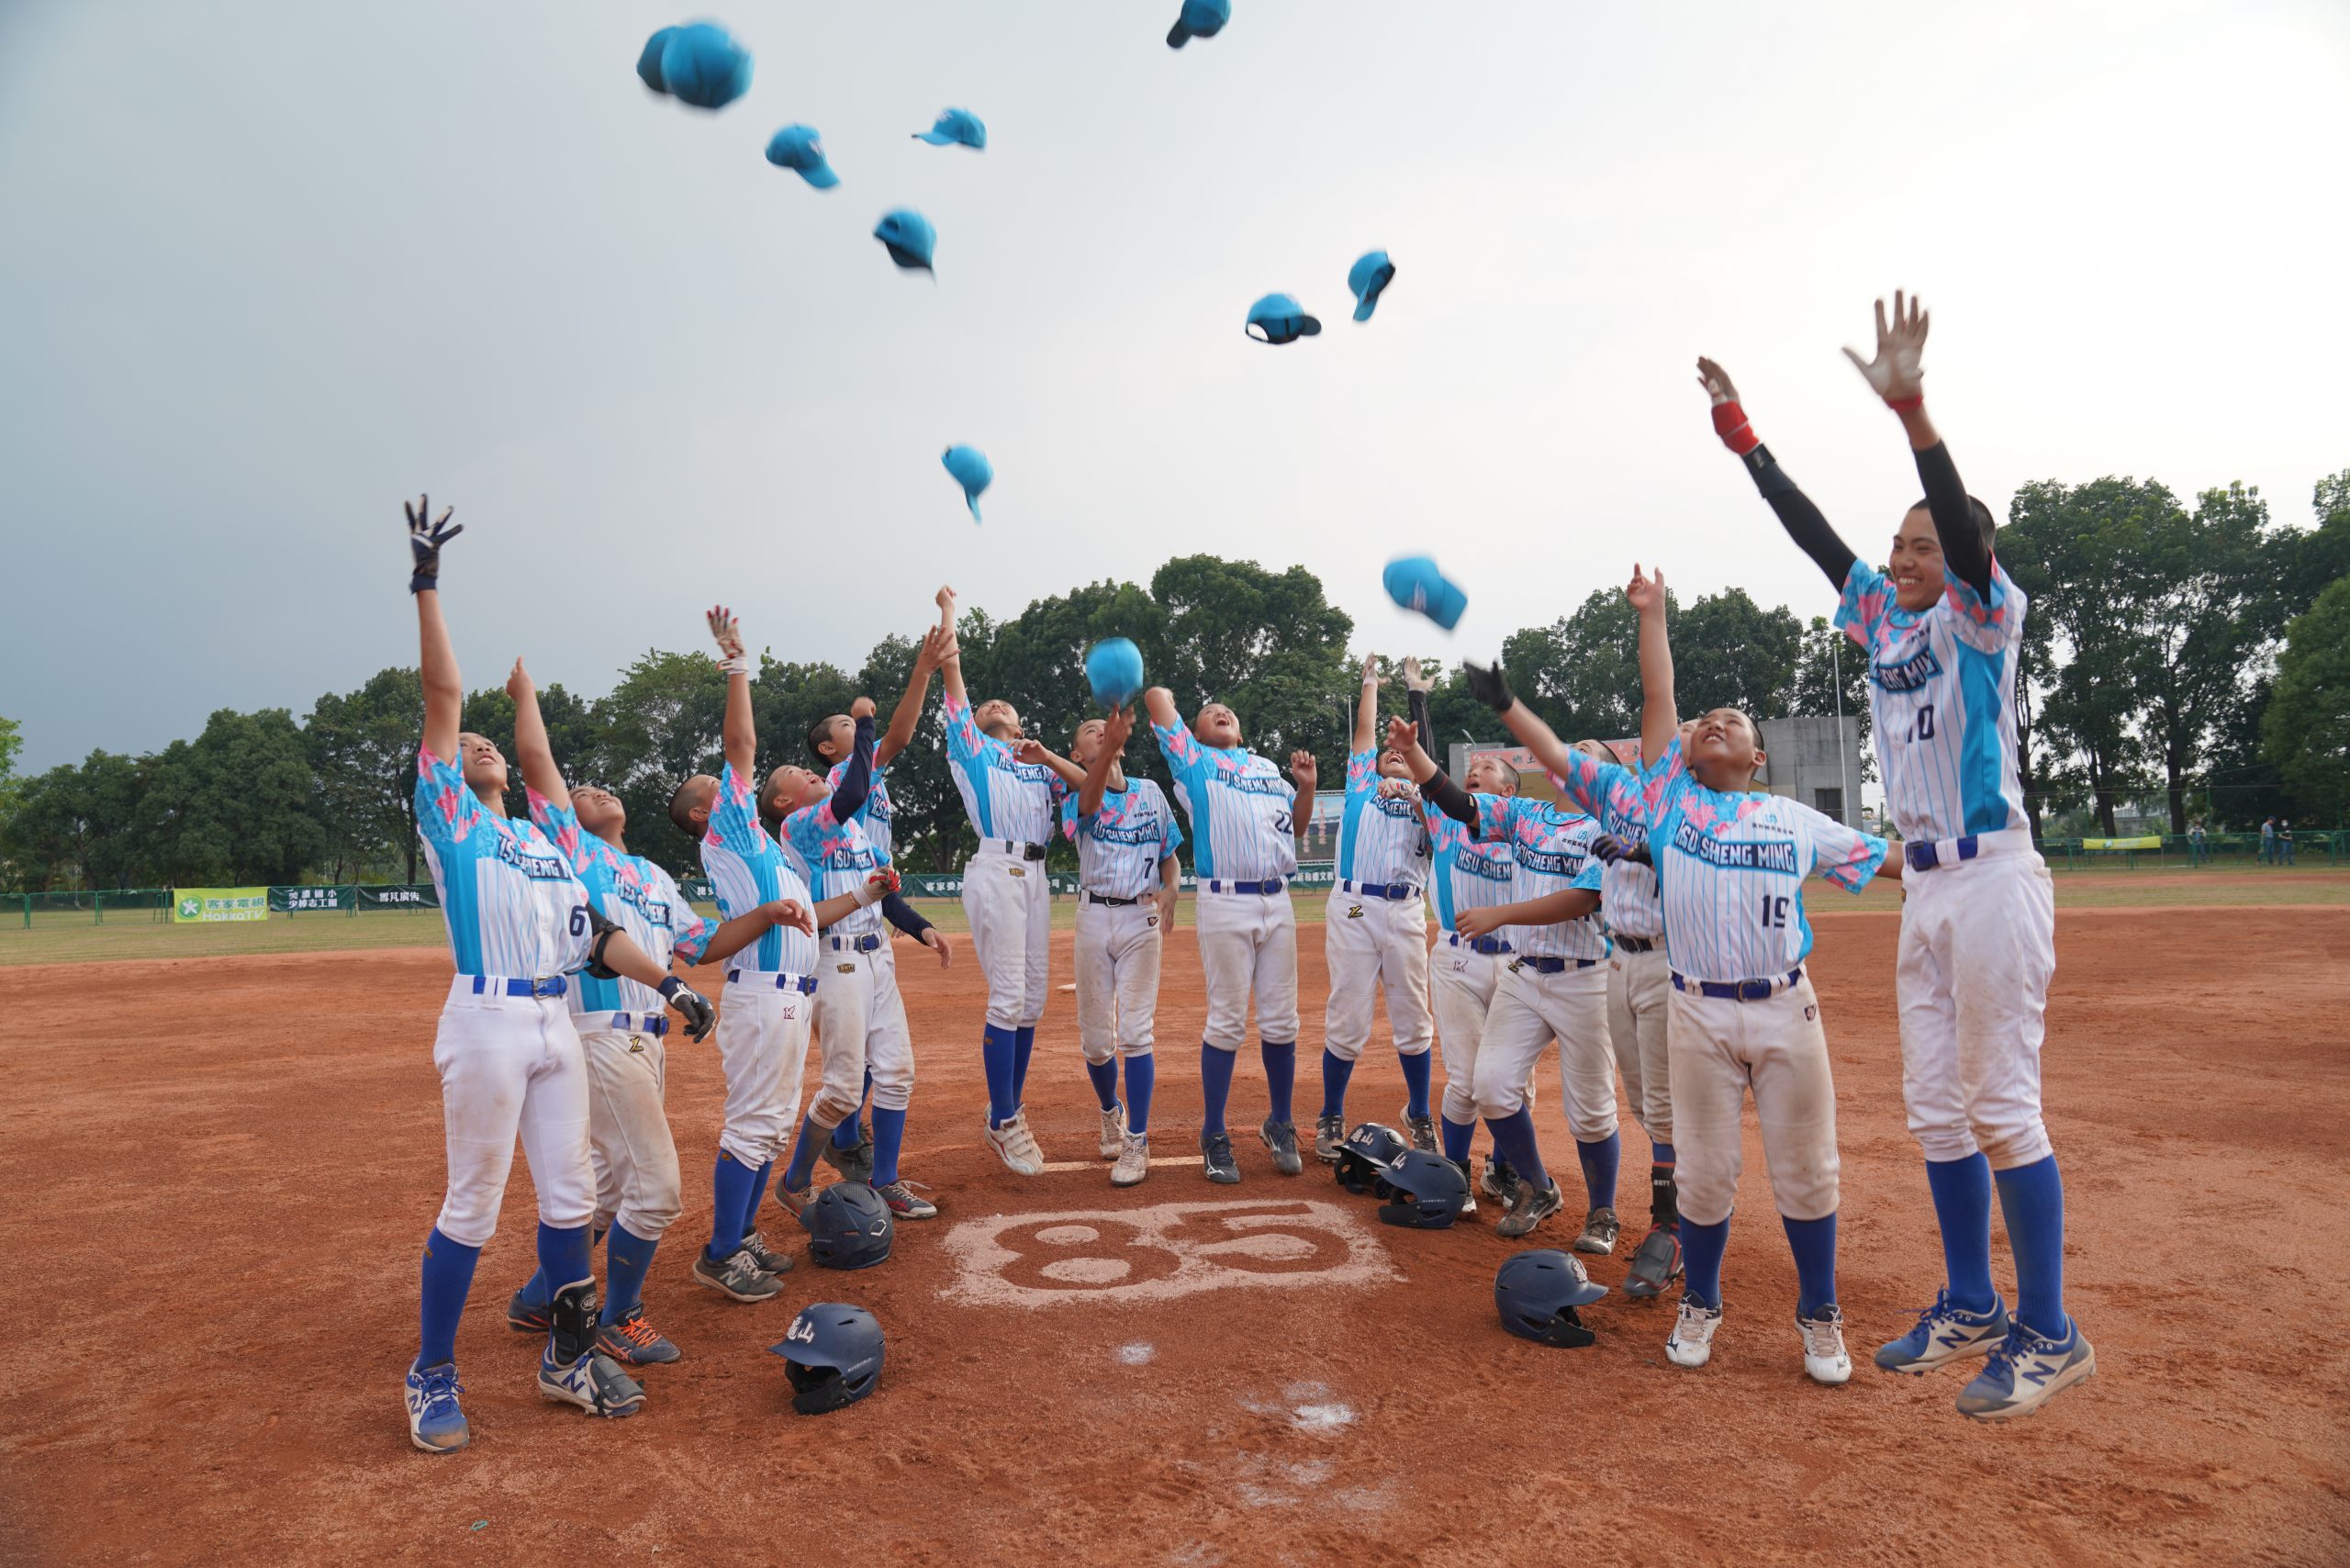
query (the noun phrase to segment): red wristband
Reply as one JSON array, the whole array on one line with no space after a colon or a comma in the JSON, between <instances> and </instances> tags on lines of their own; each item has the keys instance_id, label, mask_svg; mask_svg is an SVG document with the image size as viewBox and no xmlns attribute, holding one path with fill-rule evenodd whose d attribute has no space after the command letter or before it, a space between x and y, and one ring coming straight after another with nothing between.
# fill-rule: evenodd
<instances>
[{"instance_id":1,"label":"red wristband","mask_svg":"<svg viewBox=\"0 0 2350 1568\"><path fill-rule=\"evenodd\" d=\"M1888 407L1897 413L1905 413L1916 410L1922 407L1923 400L1922 393L1901 398L1886 398Z\"/></svg>"},{"instance_id":2,"label":"red wristband","mask_svg":"<svg viewBox=\"0 0 2350 1568\"><path fill-rule=\"evenodd\" d=\"M1760 444L1759 437L1752 431L1740 403L1734 399L1715 404L1711 411L1714 427L1726 446L1735 454L1743 457Z\"/></svg>"}]
</instances>

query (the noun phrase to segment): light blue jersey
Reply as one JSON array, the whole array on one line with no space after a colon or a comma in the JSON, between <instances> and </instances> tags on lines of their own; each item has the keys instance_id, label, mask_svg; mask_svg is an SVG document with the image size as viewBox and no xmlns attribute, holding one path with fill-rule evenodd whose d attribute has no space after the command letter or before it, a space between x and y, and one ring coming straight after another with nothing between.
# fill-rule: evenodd
<instances>
[{"instance_id":1,"label":"light blue jersey","mask_svg":"<svg viewBox=\"0 0 2350 1568\"><path fill-rule=\"evenodd\" d=\"M1191 822L1195 873L1199 879L1246 882L1291 878L1297 869L1292 821L1297 790L1271 760L1244 747L1210 747L1201 743L1188 726L1152 724L1153 734L1173 776L1178 798Z\"/></svg>"},{"instance_id":2,"label":"light blue jersey","mask_svg":"<svg viewBox=\"0 0 2350 1568\"><path fill-rule=\"evenodd\" d=\"M667 969L675 957L690 965L698 963L718 926L692 908L669 873L643 857L626 854L582 827L572 807L558 807L534 790L526 791L532 821L561 849L584 885L596 911L618 924L661 969ZM624 977L599 980L583 971L566 995L575 1015L624 1012L661 1017L667 1003L653 988Z\"/></svg>"},{"instance_id":3,"label":"light blue jersey","mask_svg":"<svg viewBox=\"0 0 2350 1568\"><path fill-rule=\"evenodd\" d=\"M1793 799L1760 792L1724 793L1706 788L1689 775L1678 736L1661 761L1642 775L1651 819L1650 840L1662 886L1668 960L1673 970L1694 980L1726 982L1779 980L1805 961L1814 944L1803 898L1803 880L1813 873L1855 894L1862 891L1886 855L1886 841L1845 826Z\"/></svg>"},{"instance_id":4,"label":"light blue jersey","mask_svg":"<svg viewBox=\"0 0 2350 1568\"><path fill-rule=\"evenodd\" d=\"M1462 909L1495 907L1512 902L1516 867L1514 853L1507 839L1481 840L1431 802L1423 801L1422 806L1432 847L1433 866L1430 882L1439 924L1446 934L1453 933L1457 913ZM1510 933L1496 934L1502 941L1510 941Z\"/></svg>"},{"instance_id":5,"label":"light blue jersey","mask_svg":"<svg viewBox=\"0 0 2350 1568\"><path fill-rule=\"evenodd\" d=\"M2014 691L2027 598L1994 562L1988 599L1946 571L1944 597L1921 613L1900 609L1888 578L1856 560L1847 576L1834 623L1867 652L1874 732L1885 767L1887 810L1905 840L1931 842L2028 826L2020 789Z\"/></svg>"},{"instance_id":6,"label":"light blue jersey","mask_svg":"<svg viewBox=\"0 0 2350 1568\"><path fill-rule=\"evenodd\" d=\"M420 747L414 802L420 838L450 936L457 973L516 979L543 979L577 972L587 962L591 934L586 915L588 893L554 842L528 821L517 822L488 812L464 782L460 767Z\"/></svg>"},{"instance_id":7,"label":"light blue jersey","mask_svg":"<svg viewBox=\"0 0 2350 1568\"><path fill-rule=\"evenodd\" d=\"M724 767L700 848L703 867L711 882L723 918L731 921L769 902L789 897L813 907L809 889L784 852L759 822L751 786L729 763ZM816 960L814 939L795 926L775 924L740 955L739 967L746 970L812 975Z\"/></svg>"},{"instance_id":8,"label":"light blue jersey","mask_svg":"<svg viewBox=\"0 0 2350 1568\"><path fill-rule=\"evenodd\" d=\"M1067 790L1066 782L1047 766L1017 762L1009 745L978 728L971 707L948 693L945 707L949 767L977 835L983 840L1002 840L1039 846L1047 844L1053 831L1056 805Z\"/></svg>"},{"instance_id":9,"label":"light blue jersey","mask_svg":"<svg viewBox=\"0 0 2350 1568\"><path fill-rule=\"evenodd\" d=\"M844 823L834 816L832 796L792 813L781 823L781 838L793 866L819 901L861 891L876 869L887 862L875 852L856 815ZM827 935L849 936L878 933L886 937L890 932L878 902L856 908L824 929Z\"/></svg>"},{"instance_id":10,"label":"light blue jersey","mask_svg":"<svg viewBox=\"0 0 2350 1568\"><path fill-rule=\"evenodd\" d=\"M1638 773L1617 763L1603 763L1583 752L1569 749L1569 775L1550 775L1561 798L1597 819L1603 830L1630 848L1648 838L1647 807ZM1614 935L1652 941L1663 935L1663 918L1658 878L1652 867L1621 859L1603 868L1603 913L1606 929Z\"/></svg>"},{"instance_id":11,"label":"light blue jersey","mask_svg":"<svg viewBox=\"0 0 2350 1568\"><path fill-rule=\"evenodd\" d=\"M1595 818L1550 801L1529 797L1505 797L1481 793L1471 796L1480 811L1480 839L1502 839L1509 845L1515 860L1512 902L1526 902L1568 890L1603 891L1602 864L1590 851L1591 840L1601 831ZM1514 949L1522 956L1599 961L1607 958L1611 950L1598 912L1543 926L1507 927Z\"/></svg>"},{"instance_id":12,"label":"light blue jersey","mask_svg":"<svg viewBox=\"0 0 2350 1568\"><path fill-rule=\"evenodd\" d=\"M1160 886L1160 863L1175 856L1184 838L1172 809L1155 780L1131 778L1123 790L1104 790L1099 811L1091 816L1080 816L1074 790L1061 802L1063 830L1079 849L1080 889L1110 898L1139 898Z\"/></svg>"},{"instance_id":13,"label":"light blue jersey","mask_svg":"<svg viewBox=\"0 0 2350 1568\"><path fill-rule=\"evenodd\" d=\"M1416 803L1412 798L1381 794L1382 778L1377 769L1377 749L1349 753L1337 854L1337 875L1341 882L1383 886L1398 884L1425 888L1430 873L1429 841Z\"/></svg>"},{"instance_id":14,"label":"light blue jersey","mask_svg":"<svg viewBox=\"0 0 2350 1568\"><path fill-rule=\"evenodd\" d=\"M882 865L893 864L893 807L886 785L887 767L877 765L871 768L868 797L855 816L873 851ZM826 775L827 787L836 792L850 764L845 760L833 766Z\"/></svg>"}]
</instances>

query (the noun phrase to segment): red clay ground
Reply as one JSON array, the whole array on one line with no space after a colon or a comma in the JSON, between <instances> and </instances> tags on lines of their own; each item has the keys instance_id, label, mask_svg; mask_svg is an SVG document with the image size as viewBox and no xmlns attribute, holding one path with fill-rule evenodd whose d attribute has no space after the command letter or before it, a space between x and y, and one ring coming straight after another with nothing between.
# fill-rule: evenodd
<instances>
[{"instance_id":1,"label":"red clay ground","mask_svg":"<svg viewBox=\"0 0 2350 1568\"><path fill-rule=\"evenodd\" d=\"M904 967L923 1063L908 1163L946 1211L867 1273L797 1270L781 1304L737 1307L690 1285L688 1249L707 1223L695 1193L647 1294L687 1361L651 1373L645 1414L607 1426L536 1397L532 1345L504 1328L503 1295L531 1268L532 1198L520 1164L459 1342L476 1441L450 1458L409 1449L397 1389L414 1338L415 1254L439 1200L442 1142L429 1043L447 959L431 950L29 969L0 977L9 1093L0 1112L18 1379L0 1428L0 1560L14 1562L812 1561L899 1562L2342 1562L2350 1552L2344 1350L2350 909L2064 913L2046 1080L2068 1184L2071 1303L2099 1350L2100 1375L2026 1423L1987 1429L1952 1414L1956 1378L1892 1379L1863 1364L1841 1390L1804 1380L1791 1323L1793 1280L1752 1136L1715 1363L1693 1373L1662 1361L1669 1306L1607 1298L1593 1350L1549 1350L1505 1337L1491 1307L1492 1271L1508 1249L1483 1224L1436 1235L1391 1230L1318 1172L1283 1182L1247 1140L1242 1187L1215 1190L1181 1166L1116 1194L1098 1168L1018 1180L979 1148L977 969ZM1891 980L1894 915L1823 914L1816 968L1835 1053L1845 1170L1841 1294L1859 1355L1903 1327L1940 1276L1927 1193L1901 1114ZM797 1417L767 1345L808 1299L866 1303L890 1331L888 1372L875 1398L830 1417ZM1088 1157L1094 1128L1068 995L1057 991L1040 1042L1031 1109L1049 1157ZM1198 968L1187 930L1168 962L1158 1145L1179 1154L1195 1131ZM707 1164L720 1086L711 1052L677 1046L670 1100L689 1170ZM1150 1234L1080 1218L1011 1229L1015 1258L961 1223L1115 1210ZM1402 1095L1392 1056L1358 1073L1352 1114L1386 1117ZM1284 1234L1234 1241L1256 1227L1162 1207L1243 1204ZM1312 1078L1324 968L1308 932L1305 1071ZM1549 1066L1539 1119L1572 1187L1573 1166ZM1626 1215L1639 1211L1645 1148L1627 1123ZM1235 1122L1262 1114L1261 1077L1244 1057Z\"/></svg>"}]
</instances>

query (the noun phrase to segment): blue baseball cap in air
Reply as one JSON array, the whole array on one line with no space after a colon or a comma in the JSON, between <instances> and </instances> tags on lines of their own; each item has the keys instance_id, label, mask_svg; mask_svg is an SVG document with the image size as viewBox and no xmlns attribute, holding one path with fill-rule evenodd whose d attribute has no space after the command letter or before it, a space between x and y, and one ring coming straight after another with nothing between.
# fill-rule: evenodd
<instances>
[{"instance_id":1,"label":"blue baseball cap in air","mask_svg":"<svg viewBox=\"0 0 2350 1568\"><path fill-rule=\"evenodd\" d=\"M1381 294L1395 275L1395 268L1383 250L1369 252L1357 260L1350 270L1348 283L1357 300L1352 318L1358 323L1367 321L1373 313Z\"/></svg>"},{"instance_id":2,"label":"blue baseball cap in air","mask_svg":"<svg viewBox=\"0 0 2350 1568\"><path fill-rule=\"evenodd\" d=\"M1466 593L1443 575L1429 556L1408 556L1391 561L1383 571L1383 584L1392 599L1400 607L1423 613L1445 630L1453 630L1466 607Z\"/></svg>"},{"instance_id":3,"label":"blue baseball cap in air","mask_svg":"<svg viewBox=\"0 0 2350 1568\"><path fill-rule=\"evenodd\" d=\"M984 150L987 144L987 132L983 122L972 112L958 106L941 110L931 131L913 134L915 139L938 146L960 144L976 151Z\"/></svg>"},{"instance_id":4,"label":"blue baseball cap in air","mask_svg":"<svg viewBox=\"0 0 2350 1568\"><path fill-rule=\"evenodd\" d=\"M984 455L973 447L959 444L946 449L943 455L943 465L963 488L968 507L975 521L981 521L979 498L991 484L993 475L991 465Z\"/></svg>"},{"instance_id":5,"label":"blue baseball cap in air","mask_svg":"<svg viewBox=\"0 0 2350 1568\"><path fill-rule=\"evenodd\" d=\"M838 185L839 178L830 167L817 129L811 127L796 123L777 131L766 149L766 159L774 165L797 171L813 187L827 189Z\"/></svg>"},{"instance_id":6,"label":"blue baseball cap in air","mask_svg":"<svg viewBox=\"0 0 2350 1568\"><path fill-rule=\"evenodd\" d=\"M874 237L883 243L892 261L901 269L933 271L933 258L936 237L932 224L919 213L909 208L897 208L886 213L874 230Z\"/></svg>"},{"instance_id":7,"label":"blue baseball cap in air","mask_svg":"<svg viewBox=\"0 0 2350 1568\"><path fill-rule=\"evenodd\" d=\"M680 101L713 111L732 103L747 90L752 77L752 57L724 29L709 23L695 23L673 28L661 55L660 73L666 90Z\"/></svg>"},{"instance_id":8,"label":"blue baseball cap in air","mask_svg":"<svg viewBox=\"0 0 2350 1568\"><path fill-rule=\"evenodd\" d=\"M668 42L677 29L667 26L652 34L641 53L636 67L636 73L646 86L655 93L666 95L669 91L662 73L662 58Z\"/></svg>"},{"instance_id":9,"label":"blue baseball cap in air","mask_svg":"<svg viewBox=\"0 0 2350 1568\"><path fill-rule=\"evenodd\" d=\"M1179 19L1167 36L1167 45L1172 49L1181 49L1193 38L1212 38L1221 31L1230 17L1230 0L1183 0Z\"/></svg>"},{"instance_id":10,"label":"blue baseball cap in air","mask_svg":"<svg viewBox=\"0 0 2350 1568\"><path fill-rule=\"evenodd\" d=\"M1276 293L1260 297L1250 308L1245 330L1259 341L1271 344L1284 344L1304 336L1317 335L1322 329L1318 319L1306 313L1297 300L1290 295Z\"/></svg>"}]
</instances>

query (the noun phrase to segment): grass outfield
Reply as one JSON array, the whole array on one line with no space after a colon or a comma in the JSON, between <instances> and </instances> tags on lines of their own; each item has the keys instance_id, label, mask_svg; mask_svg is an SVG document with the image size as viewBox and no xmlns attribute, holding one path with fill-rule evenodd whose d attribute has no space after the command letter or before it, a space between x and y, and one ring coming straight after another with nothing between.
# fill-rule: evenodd
<instances>
[{"instance_id":1,"label":"grass outfield","mask_svg":"<svg viewBox=\"0 0 2350 1568\"><path fill-rule=\"evenodd\" d=\"M437 911L393 911L350 914L275 914L262 922L185 926L155 921L142 913L121 913L101 925L83 914L36 915L29 930L11 919L0 925L0 966L438 946L447 940ZM2350 904L2350 869L2314 867L2284 868L2060 872L2055 879L2059 909L2240 905ZM1817 886L1810 890L1810 909L1823 914L1844 910L1897 908L1898 888L1880 879L1856 900ZM964 912L957 900L916 901L924 916L949 932L968 930ZM1303 924L1319 924L1325 900L1310 891L1297 898L1297 914ZM1077 903L1062 896L1052 906L1055 928L1073 926ZM1189 899L1178 924L1190 924Z\"/></svg>"}]
</instances>

